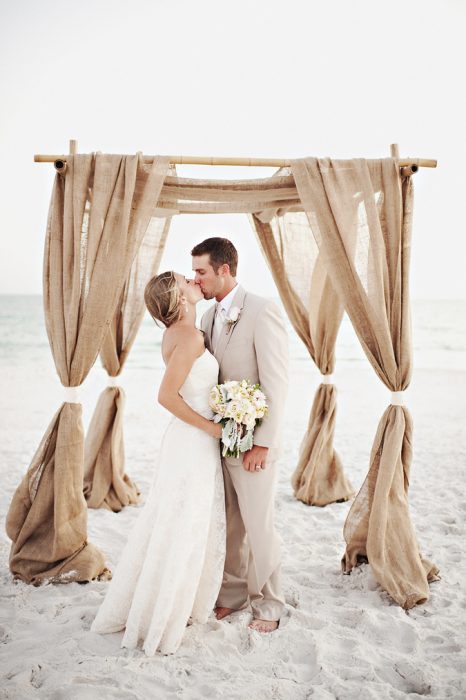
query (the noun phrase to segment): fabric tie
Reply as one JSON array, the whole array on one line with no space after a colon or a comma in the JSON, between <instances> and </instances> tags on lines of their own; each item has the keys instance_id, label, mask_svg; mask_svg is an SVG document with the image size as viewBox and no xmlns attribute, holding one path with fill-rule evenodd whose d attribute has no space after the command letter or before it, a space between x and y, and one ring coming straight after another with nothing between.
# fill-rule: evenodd
<instances>
[{"instance_id":1,"label":"fabric tie","mask_svg":"<svg viewBox=\"0 0 466 700\"><path fill-rule=\"evenodd\" d=\"M404 405L404 396L405 392L403 391L398 391L394 392L391 392L390 404L393 405L397 405L401 406Z\"/></svg>"},{"instance_id":2,"label":"fabric tie","mask_svg":"<svg viewBox=\"0 0 466 700\"><path fill-rule=\"evenodd\" d=\"M79 392L78 387L63 387L64 395L63 400L67 403L81 403L79 396Z\"/></svg>"},{"instance_id":3,"label":"fabric tie","mask_svg":"<svg viewBox=\"0 0 466 700\"><path fill-rule=\"evenodd\" d=\"M119 386L120 378L119 376L108 376L108 387L115 387Z\"/></svg>"},{"instance_id":4,"label":"fabric tie","mask_svg":"<svg viewBox=\"0 0 466 700\"><path fill-rule=\"evenodd\" d=\"M332 384L333 382L333 374L327 374L325 375L321 374L321 383L324 384Z\"/></svg>"}]
</instances>

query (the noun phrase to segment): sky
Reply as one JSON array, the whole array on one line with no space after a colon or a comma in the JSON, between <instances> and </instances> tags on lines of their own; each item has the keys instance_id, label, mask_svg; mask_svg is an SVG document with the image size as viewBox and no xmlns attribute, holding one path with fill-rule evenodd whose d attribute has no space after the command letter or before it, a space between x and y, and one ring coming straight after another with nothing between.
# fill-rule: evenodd
<instances>
[{"instance_id":1,"label":"sky","mask_svg":"<svg viewBox=\"0 0 466 700\"><path fill-rule=\"evenodd\" d=\"M0 0L0 150L1 166L0 294L42 293L42 261L46 219L54 175L53 164L33 164L33 153L68 153L69 138L78 140L78 152L168 154L291 158L309 156L344 158L389 156L389 143L399 143L401 156L438 159L437 169L422 168L416 175L410 295L415 299L466 299L466 240L463 213L466 188L466 142L463 135L466 122L465 59L466 2L462 0L258 0L196 0L78 0ZM191 245L213 234L229 237L239 249L239 279L252 292L274 295L274 286L246 215L175 216L161 267L189 274ZM187 177L250 178L272 175L273 169L182 166L177 171Z\"/></svg>"}]
</instances>

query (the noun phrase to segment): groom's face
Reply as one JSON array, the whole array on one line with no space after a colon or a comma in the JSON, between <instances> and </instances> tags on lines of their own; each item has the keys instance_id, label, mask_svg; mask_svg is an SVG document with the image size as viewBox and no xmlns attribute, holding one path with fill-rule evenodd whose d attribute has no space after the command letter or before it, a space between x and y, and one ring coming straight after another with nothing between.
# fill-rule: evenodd
<instances>
[{"instance_id":1,"label":"groom's face","mask_svg":"<svg viewBox=\"0 0 466 700\"><path fill-rule=\"evenodd\" d=\"M228 265L224 266L220 266L216 273L210 262L210 257L208 253L200 256L193 256L192 261L192 268L195 274L195 281L200 287L203 294L204 298L208 300L213 298L222 293L223 288L225 285L225 277L223 267L228 269Z\"/></svg>"}]
</instances>

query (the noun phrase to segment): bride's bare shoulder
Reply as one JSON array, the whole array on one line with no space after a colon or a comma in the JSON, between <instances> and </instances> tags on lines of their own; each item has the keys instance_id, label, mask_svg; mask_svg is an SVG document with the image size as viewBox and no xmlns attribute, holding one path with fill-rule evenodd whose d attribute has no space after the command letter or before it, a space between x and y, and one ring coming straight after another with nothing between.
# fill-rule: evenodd
<instances>
[{"instance_id":1,"label":"bride's bare shoulder","mask_svg":"<svg viewBox=\"0 0 466 700\"><path fill-rule=\"evenodd\" d=\"M166 365L176 347L189 355L195 357L200 355L205 349L204 337L201 331L194 327L189 327L182 326L180 327L166 328L162 337L162 356Z\"/></svg>"}]
</instances>

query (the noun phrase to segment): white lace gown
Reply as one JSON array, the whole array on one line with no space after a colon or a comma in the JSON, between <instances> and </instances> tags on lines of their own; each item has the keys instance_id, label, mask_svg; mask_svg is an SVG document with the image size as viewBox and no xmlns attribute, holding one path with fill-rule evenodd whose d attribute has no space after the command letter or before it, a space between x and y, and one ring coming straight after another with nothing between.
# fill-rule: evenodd
<instances>
[{"instance_id":1,"label":"white lace gown","mask_svg":"<svg viewBox=\"0 0 466 700\"><path fill-rule=\"evenodd\" d=\"M141 643L146 655L152 655L157 651L174 654L180 644L188 621L205 623L213 609L222 581L226 537L223 480L218 440L174 417L164 433L154 479L147 499L124 548L103 602L91 627L92 631L103 634L125 630L121 646L134 649ZM195 362L179 393L194 410L209 418L213 416L208 404L209 391L218 380L218 362L206 349Z\"/></svg>"}]
</instances>

